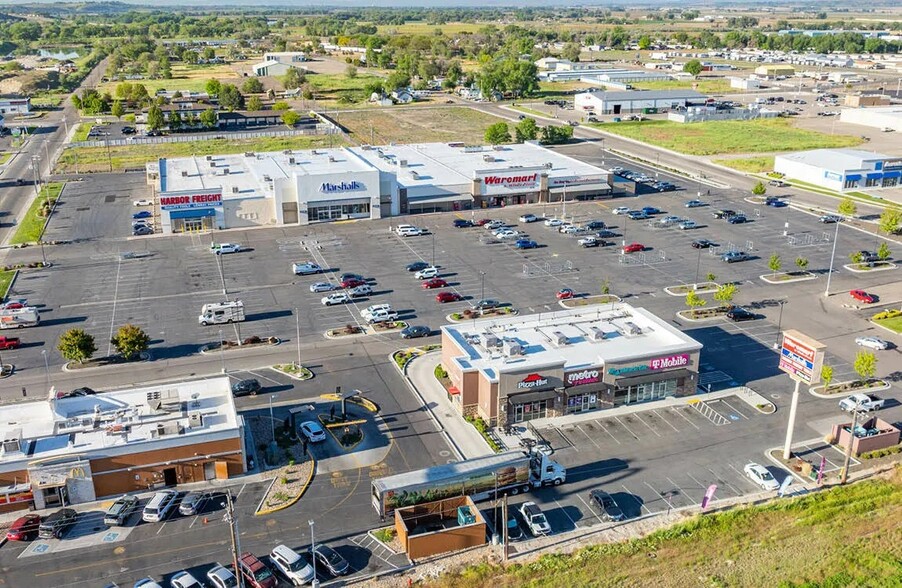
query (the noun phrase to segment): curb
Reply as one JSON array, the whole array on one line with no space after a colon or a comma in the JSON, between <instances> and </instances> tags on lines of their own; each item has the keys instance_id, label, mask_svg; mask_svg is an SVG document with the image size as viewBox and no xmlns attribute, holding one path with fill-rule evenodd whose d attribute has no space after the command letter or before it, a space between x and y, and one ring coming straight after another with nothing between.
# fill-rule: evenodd
<instances>
[{"instance_id":1,"label":"curb","mask_svg":"<svg viewBox=\"0 0 902 588\"><path fill-rule=\"evenodd\" d=\"M596 297L596 294L587 298L573 298L562 300L558 300L558 304L563 308L569 310L578 309L586 307L598 305L617 304L622 303L622 298L616 295L610 294L604 295L597 295L597 297L607 296L616 299L612 301L596 302L588 302L585 304L577 304L572 306L565 304L568 302L574 300L586 300L590 298Z\"/></svg>"},{"instance_id":2,"label":"curb","mask_svg":"<svg viewBox=\"0 0 902 588\"><path fill-rule=\"evenodd\" d=\"M863 273L865 274L874 272L885 271L895 269L899 266L891 262L885 262L885 265L881 265L880 267L877 267L865 269L859 269L854 266L861 264L848 264L841 266L845 269L851 272L856 273Z\"/></svg>"},{"instance_id":3,"label":"curb","mask_svg":"<svg viewBox=\"0 0 902 588\"><path fill-rule=\"evenodd\" d=\"M883 329L885 331L894 335L898 335L902 334L902 333L895 331L892 329L888 327L882 325L872 319L871 318L868 322L879 328Z\"/></svg>"},{"instance_id":4,"label":"curb","mask_svg":"<svg viewBox=\"0 0 902 588\"><path fill-rule=\"evenodd\" d=\"M494 314L488 315L481 315L476 317L456 319L452 318L452 314L446 315L445 319L447 322L457 324L464 323L476 320L484 320L495 319L499 317L513 316L517 316L520 314L518 309L501 315Z\"/></svg>"},{"instance_id":5,"label":"curb","mask_svg":"<svg viewBox=\"0 0 902 588\"><path fill-rule=\"evenodd\" d=\"M806 275L793 277L791 279L781 280L775 280L771 279L774 274L759 275L759 279L771 285L778 285L802 281L815 280L818 276L809 272L805 272ZM789 275L788 273L784 272L776 274L777 276L784 275Z\"/></svg>"},{"instance_id":6,"label":"curb","mask_svg":"<svg viewBox=\"0 0 902 588\"><path fill-rule=\"evenodd\" d=\"M257 509L254 514L256 516L260 516L270 514L287 508L296 504L306 492L315 474L317 462L311 454L307 454L311 457L312 466L308 478L299 491L297 496L287 503L271 509L263 510L259 509L269 492L272 486L276 481L275 477L260 502Z\"/></svg>"},{"instance_id":7,"label":"curb","mask_svg":"<svg viewBox=\"0 0 902 588\"><path fill-rule=\"evenodd\" d=\"M323 332L324 337L331 340L344 339L349 339L368 336L388 334L395 332L399 332L404 329L410 326L406 321L395 321L396 324L401 323L405 326L388 329L381 331L376 331L373 325L368 325L364 327L364 331L360 333L337 335L332 335L329 331Z\"/></svg>"},{"instance_id":8,"label":"curb","mask_svg":"<svg viewBox=\"0 0 902 588\"><path fill-rule=\"evenodd\" d=\"M12 291L14 285L17 280L20 270L16 269L12 278L6 290L3 294L2 299L6 300L8 296L10 291Z\"/></svg>"},{"instance_id":9,"label":"curb","mask_svg":"<svg viewBox=\"0 0 902 588\"><path fill-rule=\"evenodd\" d=\"M368 535L385 549L394 555L399 554L382 541L377 538L374 534L373 529L367 530L367 535ZM382 527L385 528L394 528L392 527Z\"/></svg>"},{"instance_id":10,"label":"curb","mask_svg":"<svg viewBox=\"0 0 902 588\"><path fill-rule=\"evenodd\" d=\"M209 348L206 344L198 348L198 352L202 355L209 355L222 352L225 353L232 351L245 350L251 350L270 347L274 347L280 345L283 340L276 338L276 342L274 343L239 345L233 346L223 350L221 346L214 349Z\"/></svg>"},{"instance_id":11,"label":"curb","mask_svg":"<svg viewBox=\"0 0 902 588\"><path fill-rule=\"evenodd\" d=\"M304 368L310 373L310 377L301 377L284 371L279 369L275 366L269 366L269 368L281 374L298 381L308 381L314 378L315 374L308 368Z\"/></svg>"},{"instance_id":12,"label":"curb","mask_svg":"<svg viewBox=\"0 0 902 588\"><path fill-rule=\"evenodd\" d=\"M714 284L713 288L706 286L703 288L695 288L693 291L697 294L702 294L713 293L717 291L719 287L719 285L713 282L703 282L701 285ZM684 297L690 292L680 293L671 292L672 289L686 287L686 285L682 285L680 286L670 286L663 288L664 292L671 296L678 297Z\"/></svg>"},{"instance_id":13,"label":"curb","mask_svg":"<svg viewBox=\"0 0 902 588\"><path fill-rule=\"evenodd\" d=\"M690 318L681 314L688 311L682 310L675 313L677 317L688 322L701 323L716 320L720 320L726 318L726 313L718 314L711 317L701 318Z\"/></svg>"},{"instance_id":14,"label":"curb","mask_svg":"<svg viewBox=\"0 0 902 588\"><path fill-rule=\"evenodd\" d=\"M882 384L863 388L848 390L844 392L838 392L834 394L830 394L815 392L815 389L823 388L823 386L819 386L809 387L809 393L813 396L823 399L828 399L845 398L845 397L853 394L862 393L866 394L872 392L880 391L890 389L891 385L886 381L881 379ZM838 382L836 385L848 383L853 381Z\"/></svg>"},{"instance_id":15,"label":"curb","mask_svg":"<svg viewBox=\"0 0 902 588\"><path fill-rule=\"evenodd\" d=\"M110 364L106 365L91 366L74 369L69 368L69 365L75 362L66 362L61 368L63 372L70 373L77 373L84 370L90 370L125 367L132 365L150 362L153 360L152 355L148 352L142 352L140 361L136 361Z\"/></svg>"}]
</instances>

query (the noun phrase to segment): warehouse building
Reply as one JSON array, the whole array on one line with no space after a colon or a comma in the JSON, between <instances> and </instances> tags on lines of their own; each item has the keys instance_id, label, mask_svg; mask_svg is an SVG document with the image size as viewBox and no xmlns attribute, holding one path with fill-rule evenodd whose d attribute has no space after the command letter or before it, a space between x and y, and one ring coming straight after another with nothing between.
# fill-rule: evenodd
<instances>
[{"instance_id":1,"label":"warehouse building","mask_svg":"<svg viewBox=\"0 0 902 588\"><path fill-rule=\"evenodd\" d=\"M888 129L902 133L902 105L892 105L890 106L879 106L867 108L850 108L842 109L840 115L840 121L846 123L857 124L883 130Z\"/></svg>"},{"instance_id":2,"label":"warehouse building","mask_svg":"<svg viewBox=\"0 0 902 588\"><path fill-rule=\"evenodd\" d=\"M372 146L269 153L252 153L169 159L147 165L147 180L154 188L162 233L169 233L269 225L288 225L351 219L375 219L408 214L460 210L562 200L565 196L571 200L611 197L611 185L609 172L531 143L488 147L438 143L410 145Z\"/></svg>"},{"instance_id":3,"label":"warehouse building","mask_svg":"<svg viewBox=\"0 0 902 588\"><path fill-rule=\"evenodd\" d=\"M611 92L593 91L576 94L574 98L575 109L600 114L653 113L688 106L694 104L704 104L706 99L703 94L690 90L665 90L663 91L621 91Z\"/></svg>"},{"instance_id":4,"label":"warehouse building","mask_svg":"<svg viewBox=\"0 0 902 588\"><path fill-rule=\"evenodd\" d=\"M244 420L237 415L228 378L224 376L206 380L131 389L80 397L58 398L52 389L47 400L0 406L0 436L0 512L30 508L41 509L93 501L102 497L216 479L225 479L245 472Z\"/></svg>"},{"instance_id":5,"label":"warehouse building","mask_svg":"<svg viewBox=\"0 0 902 588\"><path fill-rule=\"evenodd\" d=\"M776 156L774 170L788 177L840 192L850 190L892 188L902 183L902 157L885 155L868 151L851 149L819 149Z\"/></svg>"},{"instance_id":6,"label":"warehouse building","mask_svg":"<svg viewBox=\"0 0 902 588\"><path fill-rule=\"evenodd\" d=\"M696 393L701 344L646 310L625 304L592 306L532 315L493 317L489 320L468 321L442 327L442 364L452 384L449 390L454 406L465 416L478 416L493 426L504 426L539 419Z\"/></svg>"}]
</instances>

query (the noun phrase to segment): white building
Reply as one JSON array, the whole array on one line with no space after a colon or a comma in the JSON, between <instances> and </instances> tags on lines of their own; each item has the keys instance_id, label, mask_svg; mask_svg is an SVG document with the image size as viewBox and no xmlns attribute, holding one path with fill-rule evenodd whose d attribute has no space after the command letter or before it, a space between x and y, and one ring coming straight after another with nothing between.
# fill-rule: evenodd
<instances>
[{"instance_id":1,"label":"white building","mask_svg":"<svg viewBox=\"0 0 902 588\"><path fill-rule=\"evenodd\" d=\"M26 97L27 98L0 98L0 114L26 114L30 112L31 105L30 102L30 98Z\"/></svg>"},{"instance_id":2,"label":"white building","mask_svg":"<svg viewBox=\"0 0 902 588\"><path fill-rule=\"evenodd\" d=\"M613 92L593 91L576 94L574 98L574 102L576 110L591 111L602 114L639 113L647 109L668 110L680 107L685 107L692 103L704 104L705 100L704 95L692 90L666 90L662 91L621 91Z\"/></svg>"},{"instance_id":3,"label":"white building","mask_svg":"<svg viewBox=\"0 0 902 588\"><path fill-rule=\"evenodd\" d=\"M861 150L849 149L821 149L775 156L774 170L789 178L807 182L839 192L850 190L867 190L897 187L902 181L902 157L885 155Z\"/></svg>"},{"instance_id":4,"label":"white building","mask_svg":"<svg viewBox=\"0 0 902 588\"><path fill-rule=\"evenodd\" d=\"M280 76L285 75L290 69L305 69L292 64L273 60L269 60L253 65L253 69L254 75L258 77L269 76Z\"/></svg>"},{"instance_id":5,"label":"white building","mask_svg":"<svg viewBox=\"0 0 902 588\"><path fill-rule=\"evenodd\" d=\"M746 78L730 77L730 87L732 88L746 90L756 90L761 88L761 84L759 79L750 77Z\"/></svg>"},{"instance_id":6,"label":"white building","mask_svg":"<svg viewBox=\"0 0 902 588\"><path fill-rule=\"evenodd\" d=\"M369 146L274 153L250 153L160 160L147 166L147 180L155 187L162 231L166 233L266 225L298 224L359 218L376 219L396 215L457 210L561 200L566 193L568 199L593 199L612 195L609 172L531 143L491 147L467 146L461 143L432 143L411 145Z\"/></svg>"},{"instance_id":7,"label":"white building","mask_svg":"<svg viewBox=\"0 0 902 588\"><path fill-rule=\"evenodd\" d=\"M852 109L850 108L841 110L840 121L843 122L862 125L874 128L885 129L892 129L898 132L902 132L902 105L891 105L893 106L873 107Z\"/></svg>"},{"instance_id":8,"label":"white building","mask_svg":"<svg viewBox=\"0 0 902 588\"><path fill-rule=\"evenodd\" d=\"M290 64L295 63L302 63L308 60L304 52L266 52L263 56L263 61L276 61L282 63L286 63Z\"/></svg>"}]
</instances>

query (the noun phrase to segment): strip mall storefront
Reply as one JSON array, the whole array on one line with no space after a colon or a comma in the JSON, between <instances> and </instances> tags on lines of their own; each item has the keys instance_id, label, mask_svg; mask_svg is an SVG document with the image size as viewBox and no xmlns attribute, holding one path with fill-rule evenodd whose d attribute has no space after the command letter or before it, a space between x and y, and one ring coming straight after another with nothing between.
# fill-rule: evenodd
<instances>
[{"instance_id":1,"label":"strip mall storefront","mask_svg":"<svg viewBox=\"0 0 902 588\"><path fill-rule=\"evenodd\" d=\"M612 192L608 177L603 175L560 177L548 177L549 168L544 166L516 167L491 170L476 170L473 182L472 195L476 208L498 207L512 205L546 202L559 202L565 200L585 200L599 198L611 198Z\"/></svg>"},{"instance_id":2,"label":"strip mall storefront","mask_svg":"<svg viewBox=\"0 0 902 588\"><path fill-rule=\"evenodd\" d=\"M160 194L160 214L161 228L164 234L205 231L224 226L223 202L221 189L200 192L194 191L168 192Z\"/></svg>"}]
</instances>

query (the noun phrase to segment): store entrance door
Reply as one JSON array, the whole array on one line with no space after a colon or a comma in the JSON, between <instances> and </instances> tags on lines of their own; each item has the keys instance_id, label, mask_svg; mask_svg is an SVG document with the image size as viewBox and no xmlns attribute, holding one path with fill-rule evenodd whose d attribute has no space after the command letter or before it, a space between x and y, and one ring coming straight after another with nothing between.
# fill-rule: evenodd
<instances>
[{"instance_id":1,"label":"store entrance door","mask_svg":"<svg viewBox=\"0 0 902 588\"><path fill-rule=\"evenodd\" d=\"M185 232L201 232L204 228L203 224L203 219L186 219L184 222L184 228Z\"/></svg>"}]
</instances>

